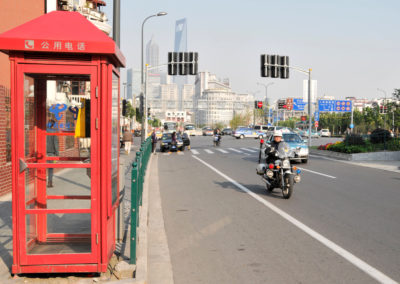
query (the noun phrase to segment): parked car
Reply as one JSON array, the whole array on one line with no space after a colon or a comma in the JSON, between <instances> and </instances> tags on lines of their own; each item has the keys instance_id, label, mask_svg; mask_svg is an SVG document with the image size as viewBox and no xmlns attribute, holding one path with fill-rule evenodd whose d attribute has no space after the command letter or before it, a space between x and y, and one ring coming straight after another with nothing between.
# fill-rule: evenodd
<instances>
[{"instance_id":1,"label":"parked car","mask_svg":"<svg viewBox=\"0 0 400 284\"><path fill-rule=\"evenodd\" d=\"M222 135L232 135L232 131L233 132L231 128L224 128L221 132Z\"/></svg>"},{"instance_id":2,"label":"parked car","mask_svg":"<svg viewBox=\"0 0 400 284\"><path fill-rule=\"evenodd\" d=\"M163 152L167 150L171 150L172 137L172 133L164 133L161 139L160 144L160 151ZM180 134L178 132L177 135L177 149L181 151L184 151L184 146L182 138Z\"/></svg>"},{"instance_id":3,"label":"parked car","mask_svg":"<svg viewBox=\"0 0 400 284\"><path fill-rule=\"evenodd\" d=\"M202 135L205 136L212 136L213 134L213 130L212 128L207 126L208 127L203 127L202 131Z\"/></svg>"},{"instance_id":4,"label":"parked car","mask_svg":"<svg viewBox=\"0 0 400 284\"><path fill-rule=\"evenodd\" d=\"M320 134L321 137L331 137L331 131L330 133L329 129L321 129Z\"/></svg>"},{"instance_id":5,"label":"parked car","mask_svg":"<svg viewBox=\"0 0 400 284\"><path fill-rule=\"evenodd\" d=\"M260 139L264 137L265 135L266 134L262 132L251 128L240 128L236 129L234 134L232 135L238 139L242 139L246 137L254 138L258 138Z\"/></svg>"},{"instance_id":6,"label":"parked car","mask_svg":"<svg viewBox=\"0 0 400 284\"><path fill-rule=\"evenodd\" d=\"M295 155L296 156L290 159L290 160L295 161L300 161L304 163L308 163L309 151L307 141L302 139L298 134L292 131L284 130L283 134L282 135L282 140L289 145L290 148L294 151ZM265 139L265 141L260 150L260 157L263 157L263 151L262 153L263 148L265 151L265 144L268 144L272 142L273 138L273 134L269 134Z\"/></svg>"}]
</instances>

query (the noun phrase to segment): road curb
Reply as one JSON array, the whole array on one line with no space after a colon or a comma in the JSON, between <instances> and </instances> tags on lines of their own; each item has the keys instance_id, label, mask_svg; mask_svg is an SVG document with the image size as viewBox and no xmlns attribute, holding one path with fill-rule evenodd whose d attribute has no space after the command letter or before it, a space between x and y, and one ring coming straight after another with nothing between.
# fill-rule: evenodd
<instances>
[{"instance_id":1,"label":"road curb","mask_svg":"<svg viewBox=\"0 0 400 284\"><path fill-rule=\"evenodd\" d=\"M147 279L149 284L157 283L170 284L174 283L173 277L172 266L163 216L162 208L162 204L158 172L158 156L152 161L155 163L152 169L152 174L149 181L150 185L149 192L149 201L151 198L151 202L149 205L148 234L148 277Z\"/></svg>"},{"instance_id":2,"label":"road curb","mask_svg":"<svg viewBox=\"0 0 400 284\"><path fill-rule=\"evenodd\" d=\"M336 159L351 161L400 161L400 151L385 151L365 153L359 153L349 154L337 152L326 150L321 150L311 149L310 154L328 157Z\"/></svg>"},{"instance_id":3,"label":"road curb","mask_svg":"<svg viewBox=\"0 0 400 284\"><path fill-rule=\"evenodd\" d=\"M147 283L148 275L148 234L149 196L149 189L150 171L153 161L153 155L150 155L149 163L148 163L144 180L142 200L142 205L139 211L139 224L137 236L138 237L137 250L137 257L136 268L135 283Z\"/></svg>"}]
</instances>

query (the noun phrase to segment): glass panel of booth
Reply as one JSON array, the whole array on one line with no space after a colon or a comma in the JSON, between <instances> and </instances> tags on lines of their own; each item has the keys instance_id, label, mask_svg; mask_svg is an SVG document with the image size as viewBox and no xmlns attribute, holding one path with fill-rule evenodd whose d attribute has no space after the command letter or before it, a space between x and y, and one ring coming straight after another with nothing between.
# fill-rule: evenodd
<instances>
[{"instance_id":1,"label":"glass panel of booth","mask_svg":"<svg viewBox=\"0 0 400 284\"><path fill-rule=\"evenodd\" d=\"M112 76L112 92L111 115L111 123L112 127L111 132L111 197L112 205L114 205L118 198L118 164L119 140L120 139L118 134L119 126L119 78L113 71Z\"/></svg>"},{"instance_id":2,"label":"glass panel of booth","mask_svg":"<svg viewBox=\"0 0 400 284\"><path fill-rule=\"evenodd\" d=\"M25 162L29 166L23 173L25 180L25 204L26 214L25 218L26 244L27 254L48 254L91 253L91 168L90 163L91 151L90 82L90 76L59 75L50 77L42 74L24 74L24 150Z\"/></svg>"}]
</instances>

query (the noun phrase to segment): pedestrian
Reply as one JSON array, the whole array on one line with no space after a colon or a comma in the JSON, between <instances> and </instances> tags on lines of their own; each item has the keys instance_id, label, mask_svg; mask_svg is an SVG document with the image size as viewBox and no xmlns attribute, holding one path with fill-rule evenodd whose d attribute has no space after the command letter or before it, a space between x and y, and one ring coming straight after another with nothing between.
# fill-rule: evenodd
<instances>
[{"instance_id":1,"label":"pedestrian","mask_svg":"<svg viewBox=\"0 0 400 284\"><path fill-rule=\"evenodd\" d=\"M55 157L59 156L59 143L58 136L54 135L46 135L46 152L48 157L55 156ZM53 179L54 169L52 168L48 168L48 178L47 187L50 187L49 188L53 187ZM50 119L48 125L46 133L54 133L58 131L52 127L56 124L54 119ZM57 161L48 161L51 163L55 163Z\"/></svg>"},{"instance_id":2,"label":"pedestrian","mask_svg":"<svg viewBox=\"0 0 400 284\"><path fill-rule=\"evenodd\" d=\"M129 155L131 148L133 137L132 133L128 129L128 127L125 127L124 130L123 136L123 140L125 147L125 152L128 156Z\"/></svg>"},{"instance_id":3,"label":"pedestrian","mask_svg":"<svg viewBox=\"0 0 400 284\"><path fill-rule=\"evenodd\" d=\"M152 153L155 154L156 154L155 152L157 143L157 139L156 132L154 129L151 136L152 144Z\"/></svg>"}]
</instances>

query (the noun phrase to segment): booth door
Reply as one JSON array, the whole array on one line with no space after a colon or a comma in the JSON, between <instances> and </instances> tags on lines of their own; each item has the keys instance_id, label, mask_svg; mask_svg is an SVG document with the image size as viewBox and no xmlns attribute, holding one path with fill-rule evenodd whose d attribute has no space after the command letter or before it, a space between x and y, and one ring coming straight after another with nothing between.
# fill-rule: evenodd
<instances>
[{"instance_id":1,"label":"booth door","mask_svg":"<svg viewBox=\"0 0 400 284\"><path fill-rule=\"evenodd\" d=\"M99 249L99 217L98 140L97 68L92 66L56 66L48 65L38 66L23 65L18 67L17 107L19 115L17 119L18 139L17 154L19 163L18 194L19 202L19 234L20 260L22 265L43 264L67 264L96 263Z\"/></svg>"}]
</instances>

